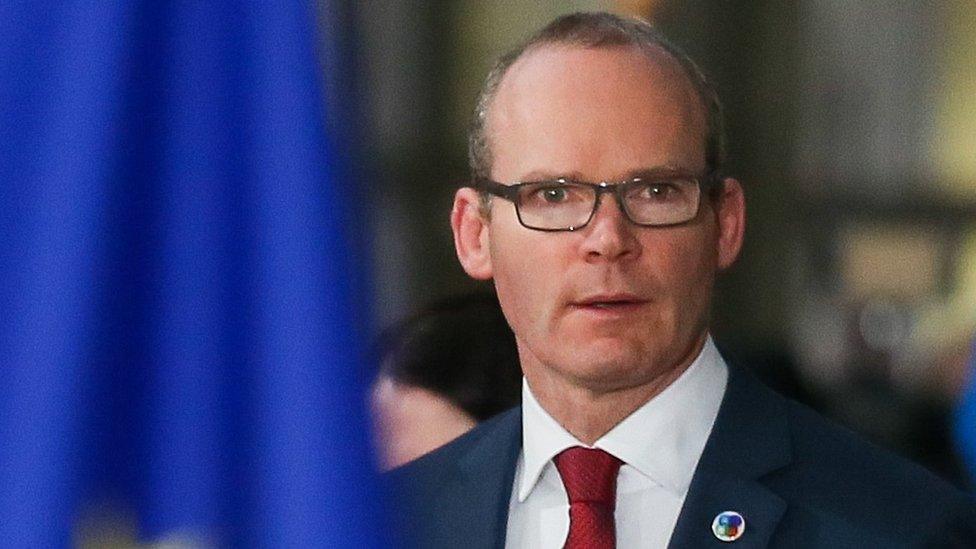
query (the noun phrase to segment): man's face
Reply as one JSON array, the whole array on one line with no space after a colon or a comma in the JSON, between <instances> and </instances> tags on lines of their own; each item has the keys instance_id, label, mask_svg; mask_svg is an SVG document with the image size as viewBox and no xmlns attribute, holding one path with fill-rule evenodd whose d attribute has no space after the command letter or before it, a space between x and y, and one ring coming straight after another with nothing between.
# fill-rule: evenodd
<instances>
[{"instance_id":1,"label":"man's face","mask_svg":"<svg viewBox=\"0 0 976 549\"><path fill-rule=\"evenodd\" d=\"M554 376L580 387L602 392L636 387L652 381L686 363L703 341L716 271L732 263L741 243L742 192L735 180L728 180L736 196L730 201L739 211L722 213L703 195L699 216L685 225L663 228L639 227L626 220L613 196L605 194L597 211L587 226L574 232L540 232L520 226L512 202L494 197L490 219L481 218L480 224L459 213L470 199L470 190L459 192L455 204L455 234L462 263L473 277L494 279L501 306L516 336L523 368L531 384L535 376ZM676 63L662 54L656 62L633 48L587 49L569 46L547 46L527 54L509 69L490 108L488 128L493 157L492 179L505 183L565 177L591 182L622 181L639 172L669 167L701 176L706 170L704 149L705 117L698 98ZM739 226L724 227L737 218Z\"/></svg>"}]
</instances>

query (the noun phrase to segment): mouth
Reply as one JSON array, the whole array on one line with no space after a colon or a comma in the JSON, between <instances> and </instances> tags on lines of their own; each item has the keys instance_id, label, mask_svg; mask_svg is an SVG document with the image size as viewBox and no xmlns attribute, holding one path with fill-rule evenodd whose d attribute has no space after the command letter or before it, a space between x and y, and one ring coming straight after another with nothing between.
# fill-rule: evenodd
<instances>
[{"instance_id":1,"label":"mouth","mask_svg":"<svg viewBox=\"0 0 976 549\"><path fill-rule=\"evenodd\" d=\"M574 310L601 315L617 315L635 312L648 303L649 301L632 294L607 294L591 296L570 303L570 308Z\"/></svg>"}]
</instances>

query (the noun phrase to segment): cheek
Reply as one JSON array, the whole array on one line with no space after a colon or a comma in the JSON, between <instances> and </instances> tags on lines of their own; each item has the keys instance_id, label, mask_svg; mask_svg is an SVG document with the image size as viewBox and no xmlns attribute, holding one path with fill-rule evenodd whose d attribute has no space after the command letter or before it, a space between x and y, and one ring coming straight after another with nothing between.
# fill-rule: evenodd
<instances>
[{"instance_id":1,"label":"cheek","mask_svg":"<svg viewBox=\"0 0 976 549\"><path fill-rule=\"evenodd\" d=\"M531 235L498 232L492 240L490 248L494 282L500 303L509 322L517 333L526 334L536 332L549 315L558 295L563 278L559 274L560 259L552 242L545 242ZM541 232L543 236L552 236Z\"/></svg>"},{"instance_id":2,"label":"cheek","mask_svg":"<svg viewBox=\"0 0 976 549\"><path fill-rule=\"evenodd\" d=\"M676 305L685 306L690 303L699 302L703 299L707 301L715 278L717 266L717 254L714 240L709 232L700 230L679 235L675 238L669 239L656 248L658 252L653 254L649 259L655 264L652 270L665 286Z\"/></svg>"}]
</instances>

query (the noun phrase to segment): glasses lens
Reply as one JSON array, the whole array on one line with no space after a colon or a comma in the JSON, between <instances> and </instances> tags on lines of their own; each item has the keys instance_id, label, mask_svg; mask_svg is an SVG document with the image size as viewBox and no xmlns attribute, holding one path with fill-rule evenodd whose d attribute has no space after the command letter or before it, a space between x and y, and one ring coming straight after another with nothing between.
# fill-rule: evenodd
<instances>
[{"instance_id":1,"label":"glasses lens","mask_svg":"<svg viewBox=\"0 0 976 549\"><path fill-rule=\"evenodd\" d=\"M686 222L693 218L697 213L700 196L700 187L694 179L678 178L635 180L628 183L621 189L627 213L635 223L646 225L666 225Z\"/></svg>"},{"instance_id":2,"label":"glasses lens","mask_svg":"<svg viewBox=\"0 0 976 549\"><path fill-rule=\"evenodd\" d=\"M580 226L586 223L592 213L596 194L592 187L564 182L541 182L522 186L519 190L517 205L522 223L527 227L539 229L566 229Z\"/></svg>"}]
</instances>

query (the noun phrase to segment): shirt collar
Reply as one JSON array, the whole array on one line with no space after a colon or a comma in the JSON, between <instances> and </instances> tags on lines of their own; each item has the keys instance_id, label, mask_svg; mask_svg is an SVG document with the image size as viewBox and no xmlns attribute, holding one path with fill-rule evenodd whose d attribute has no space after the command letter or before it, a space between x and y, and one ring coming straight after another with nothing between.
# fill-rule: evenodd
<instances>
[{"instance_id":1,"label":"shirt collar","mask_svg":"<svg viewBox=\"0 0 976 549\"><path fill-rule=\"evenodd\" d=\"M605 450L653 481L678 495L686 493L718 412L728 379L727 367L709 335L699 355L679 378L659 394L640 407L594 443L593 447ZM518 501L523 502L535 487L544 469L561 451L574 446L586 446L561 426L536 400L527 382L523 379L522 399L523 429L523 464L518 490Z\"/></svg>"}]
</instances>

